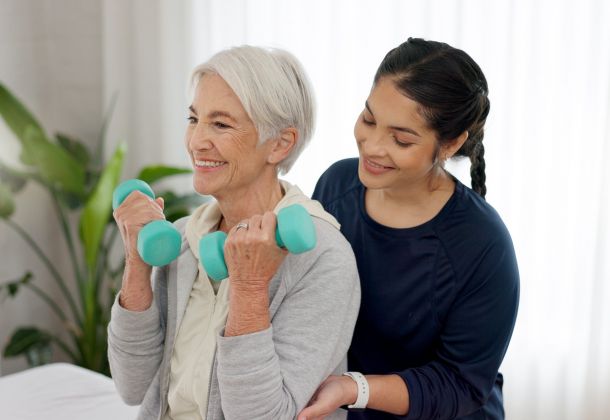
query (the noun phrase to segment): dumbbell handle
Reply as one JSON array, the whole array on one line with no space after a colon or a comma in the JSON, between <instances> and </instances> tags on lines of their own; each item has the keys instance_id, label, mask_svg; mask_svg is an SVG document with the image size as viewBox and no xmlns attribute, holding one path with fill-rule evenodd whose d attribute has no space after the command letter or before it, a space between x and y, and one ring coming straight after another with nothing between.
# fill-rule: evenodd
<instances>
[{"instance_id":1,"label":"dumbbell handle","mask_svg":"<svg viewBox=\"0 0 610 420\"><path fill-rule=\"evenodd\" d=\"M314 226L311 217L304 207L298 204L295 204L284 208L279 211L277 216L276 237L276 242L279 247L286 248L290 252L294 254L302 253L310 250L314 248L316 244L316 235ZM224 258L224 245L227 235L221 231L216 231L201 238L199 245L199 250L200 260L206 272L211 279L218 281L228 277L228 270Z\"/></svg>"},{"instance_id":2,"label":"dumbbell handle","mask_svg":"<svg viewBox=\"0 0 610 420\"><path fill-rule=\"evenodd\" d=\"M153 220L145 225L138 234L137 245L138 252L143 261L152 266L163 266L174 260L179 255L182 239L180 234L173 224L165 220ZM146 182L136 179L130 179L120 184L115 190L113 194L113 209L118 208L127 197L134 191L140 191L154 200L155 196L154 192Z\"/></svg>"}]
</instances>

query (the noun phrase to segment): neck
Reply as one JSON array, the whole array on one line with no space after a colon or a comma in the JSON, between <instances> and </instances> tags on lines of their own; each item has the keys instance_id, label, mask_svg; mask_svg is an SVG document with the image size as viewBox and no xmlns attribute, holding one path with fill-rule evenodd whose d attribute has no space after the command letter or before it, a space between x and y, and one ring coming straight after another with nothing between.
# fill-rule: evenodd
<instances>
[{"instance_id":1,"label":"neck","mask_svg":"<svg viewBox=\"0 0 610 420\"><path fill-rule=\"evenodd\" d=\"M444 171L440 171L432 177L427 177L405 184L391 188L371 190L367 189L365 199L366 210L370 217L384 225L397 228L405 228L417 226L431 219L442 209L453 193L455 184L451 177Z\"/></svg>"},{"instance_id":2,"label":"neck","mask_svg":"<svg viewBox=\"0 0 610 420\"><path fill-rule=\"evenodd\" d=\"M442 195L453 193L454 187L454 182L451 176L443 169L439 168L430 172L426 177L416 180L408 184L403 184L393 188L380 189L373 193L376 197L381 198L384 202L398 206L415 207L426 206L430 201L431 197L438 195Z\"/></svg>"},{"instance_id":3,"label":"neck","mask_svg":"<svg viewBox=\"0 0 610 420\"><path fill-rule=\"evenodd\" d=\"M268 211L273 210L285 194L278 179L275 175L266 179L259 179L255 184L251 184L235 190L225 196L217 197L218 204L221 210L222 218L218 229L227 232L238 223L255 215L261 215Z\"/></svg>"}]
</instances>

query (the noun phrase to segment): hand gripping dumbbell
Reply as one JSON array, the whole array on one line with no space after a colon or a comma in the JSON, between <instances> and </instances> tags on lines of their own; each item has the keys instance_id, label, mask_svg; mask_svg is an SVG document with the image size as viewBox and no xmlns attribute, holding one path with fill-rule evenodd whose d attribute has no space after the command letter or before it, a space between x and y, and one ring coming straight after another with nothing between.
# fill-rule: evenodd
<instances>
[{"instance_id":1,"label":"hand gripping dumbbell","mask_svg":"<svg viewBox=\"0 0 610 420\"><path fill-rule=\"evenodd\" d=\"M276 242L279 247L286 248L290 253L297 254L305 252L314 248L316 244L316 233L312 218L302 205L294 204L280 210L277 215ZM227 236L225 232L217 231L202 237L199 243L199 250L200 260L206 272L210 278L216 281L222 280L228 277L228 272L224 257L224 246Z\"/></svg>"},{"instance_id":2,"label":"hand gripping dumbbell","mask_svg":"<svg viewBox=\"0 0 610 420\"><path fill-rule=\"evenodd\" d=\"M165 220L155 220L148 223L140 230L137 240L137 249L139 254L143 261L152 266L162 266L169 263L178 257L180 251L182 239L180 234L172 223ZM114 191L112 205L114 210L120 206L130 193L137 190L149 196L154 200L155 198L154 192L146 182L136 179L130 179L120 184Z\"/></svg>"}]
</instances>

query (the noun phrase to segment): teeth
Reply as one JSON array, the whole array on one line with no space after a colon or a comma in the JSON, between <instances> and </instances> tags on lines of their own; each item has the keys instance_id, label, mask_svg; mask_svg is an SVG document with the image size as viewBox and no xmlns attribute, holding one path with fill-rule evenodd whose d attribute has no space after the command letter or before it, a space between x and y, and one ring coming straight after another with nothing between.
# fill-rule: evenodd
<instances>
[{"instance_id":1,"label":"teeth","mask_svg":"<svg viewBox=\"0 0 610 420\"><path fill-rule=\"evenodd\" d=\"M195 160L194 162L196 166L201 167L217 167L225 164L225 162L211 161L199 160Z\"/></svg>"},{"instance_id":2,"label":"teeth","mask_svg":"<svg viewBox=\"0 0 610 420\"><path fill-rule=\"evenodd\" d=\"M380 165L377 164L369 160L368 159L368 163L372 166L378 168L385 168L384 166Z\"/></svg>"}]
</instances>

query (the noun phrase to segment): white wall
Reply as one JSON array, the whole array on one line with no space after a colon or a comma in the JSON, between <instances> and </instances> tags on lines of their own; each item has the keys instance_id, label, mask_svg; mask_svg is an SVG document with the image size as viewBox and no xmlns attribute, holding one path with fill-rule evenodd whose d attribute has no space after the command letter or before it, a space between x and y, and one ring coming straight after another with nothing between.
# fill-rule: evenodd
<instances>
[{"instance_id":1,"label":"white wall","mask_svg":"<svg viewBox=\"0 0 610 420\"><path fill-rule=\"evenodd\" d=\"M103 118L102 67L102 31L101 6L99 0L0 0L0 80L26 104L50 134L61 131L93 144L97 138ZM45 251L52 261L59 261L58 268L72 282L66 247L50 201L41 188L30 184L17 198L14 220L24 227ZM5 224L0 222L0 283L17 278L26 270L32 271L38 284L61 302L59 291L48 272L21 238ZM63 329L55 315L35 296L26 290L15 299L8 299L0 303L0 345L4 346L15 327L32 325L56 331ZM13 165L18 162L19 144L4 123L0 121L0 160ZM26 368L25 359L0 359L0 374L7 374ZM56 358L62 359L56 351Z\"/></svg>"}]
</instances>

